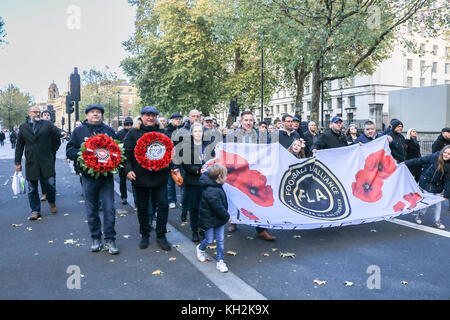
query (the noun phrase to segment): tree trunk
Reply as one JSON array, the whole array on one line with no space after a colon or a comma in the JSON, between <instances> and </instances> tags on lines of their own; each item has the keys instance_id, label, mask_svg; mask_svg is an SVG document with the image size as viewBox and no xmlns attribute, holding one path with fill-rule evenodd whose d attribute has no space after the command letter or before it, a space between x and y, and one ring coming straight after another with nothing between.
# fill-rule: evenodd
<instances>
[{"instance_id":1,"label":"tree trunk","mask_svg":"<svg viewBox=\"0 0 450 320\"><path fill-rule=\"evenodd\" d=\"M234 71L235 69L235 73L237 73L244 68L243 59L242 61L241 54L241 48L238 44L234 50L235 57L234 58L235 66ZM233 123L234 123L235 119L233 116L229 115L228 115L227 119L226 126L230 128ZM235 99L235 97L231 97L230 100L230 101Z\"/></svg>"},{"instance_id":2,"label":"tree trunk","mask_svg":"<svg viewBox=\"0 0 450 320\"><path fill-rule=\"evenodd\" d=\"M295 106L299 105L300 107L299 113L300 119L302 118L303 102L303 97L304 87L305 81L309 73L309 69L308 71L306 63L302 62L299 69L298 67L294 69L294 76L296 85L296 89Z\"/></svg>"},{"instance_id":3,"label":"tree trunk","mask_svg":"<svg viewBox=\"0 0 450 320\"><path fill-rule=\"evenodd\" d=\"M320 94L320 86L321 82L320 71L320 60L317 60L315 64L314 65L312 75L312 98L311 109L312 107L311 114L311 120L315 122L319 126Z\"/></svg>"}]
</instances>

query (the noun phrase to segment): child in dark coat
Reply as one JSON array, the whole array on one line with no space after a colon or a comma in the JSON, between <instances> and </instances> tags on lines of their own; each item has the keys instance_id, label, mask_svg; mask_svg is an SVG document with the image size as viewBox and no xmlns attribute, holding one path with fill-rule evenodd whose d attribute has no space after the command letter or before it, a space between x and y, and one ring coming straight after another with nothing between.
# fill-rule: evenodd
<instances>
[{"instance_id":1,"label":"child in dark coat","mask_svg":"<svg viewBox=\"0 0 450 320\"><path fill-rule=\"evenodd\" d=\"M227 272L228 268L224 262L224 232L225 224L230 221L230 217L228 213L228 205L226 195L222 187L226 180L227 172L227 168L219 164L215 164L208 169L207 172L203 173L199 180L201 186L204 187L199 209L200 226L205 232L205 237L200 244L196 247L197 257L199 261L203 262L206 260L205 251L207 245L212 243L215 238L217 245L217 262L216 267L221 272Z\"/></svg>"}]
</instances>

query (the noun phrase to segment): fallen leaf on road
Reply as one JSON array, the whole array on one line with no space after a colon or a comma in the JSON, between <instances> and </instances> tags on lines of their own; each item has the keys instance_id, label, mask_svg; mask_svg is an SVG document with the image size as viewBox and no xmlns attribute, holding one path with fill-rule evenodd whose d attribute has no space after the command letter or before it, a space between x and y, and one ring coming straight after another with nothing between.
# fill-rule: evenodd
<instances>
[{"instance_id":1,"label":"fallen leaf on road","mask_svg":"<svg viewBox=\"0 0 450 320\"><path fill-rule=\"evenodd\" d=\"M62 216L69 216L69 213L66 213Z\"/></svg>"},{"instance_id":2,"label":"fallen leaf on road","mask_svg":"<svg viewBox=\"0 0 450 320\"><path fill-rule=\"evenodd\" d=\"M13 227L18 227L23 226L23 224L12 224Z\"/></svg>"},{"instance_id":3,"label":"fallen leaf on road","mask_svg":"<svg viewBox=\"0 0 450 320\"><path fill-rule=\"evenodd\" d=\"M326 284L326 281L321 281L316 279L312 281L314 282L313 283L320 285L322 285Z\"/></svg>"},{"instance_id":4,"label":"fallen leaf on road","mask_svg":"<svg viewBox=\"0 0 450 320\"><path fill-rule=\"evenodd\" d=\"M344 284L346 286L354 286L354 283L349 281L345 281Z\"/></svg>"},{"instance_id":5,"label":"fallen leaf on road","mask_svg":"<svg viewBox=\"0 0 450 320\"><path fill-rule=\"evenodd\" d=\"M171 261L175 261L176 259L176 257L172 257L167 260Z\"/></svg>"},{"instance_id":6,"label":"fallen leaf on road","mask_svg":"<svg viewBox=\"0 0 450 320\"><path fill-rule=\"evenodd\" d=\"M176 248L180 247L180 245L179 244L175 244L171 247Z\"/></svg>"},{"instance_id":7,"label":"fallen leaf on road","mask_svg":"<svg viewBox=\"0 0 450 320\"><path fill-rule=\"evenodd\" d=\"M301 235L294 235L293 238L298 239L302 238L301 237Z\"/></svg>"},{"instance_id":8,"label":"fallen leaf on road","mask_svg":"<svg viewBox=\"0 0 450 320\"><path fill-rule=\"evenodd\" d=\"M377 230L373 229L369 230L372 232L377 232Z\"/></svg>"},{"instance_id":9,"label":"fallen leaf on road","mask_svg":"<svg viewBox=\"0 0 450 320\"><path fill-rule=\"evenodd\" d=\"M230 251L230 250L226 252L226 254L236 256L237 253L233 251Z\"/></svg>"},{"instance_id":10,"label":"fallen leaf on road","mask_svg":"<svg viewBox=\"0 0 450 320\"><path fill-rule=\"evenodd\" d=\"M254 238L250 236L247 236L246 239L249 240L253 240Z\"/></svg>"},{"instance_id":11,"label":"fallen leaf on road","mask_svg":"<svg viewBox=\"0 0 450 320\"><path fill-rule=\"evenodd\" d=\"M27 227L26 229L27 231L31 231L33 229L31 227Z\"/></svg>"},{"instance_id":12,"label":"fallen leaf on road","mask_svg":"<svg viewBox=\"0 0 450 320\"><path fill-rule=\"evenodd\" d=\"M53 244L53 240L49 240L51 241L48 241L49 244Z\"/></svg>"},{"instance_id":13,"label":"fallen leaf on road","mask_svg":"<svg viewBox=\"0 0 450 320\"><path fill-rule=\"evenodd\" d=\"M402 281L401 284L406 285L408 285L408 282L404 281Z\"/></svg>"},{"instance_id":14,"label":"fallen leaf on road","mask_svg":"<svg viewBox=\"0 0 450 320\"><path fill-rule=\"evenodd\" d=\"M123 237L127 239L130 238L130 235L124 235Z\"/></svg>"},{"instance_id":15,"label":"fallen leaf on road","mask_svg":"<svg viewBox=\"0 0 450 320\"><path fill-rule=\"evenodd\" d=\"M274 252L279 250L280 249L274 248L270 249Z\"/></svg>"},{"instance_id":16,"label":"fallen leaf on road","mask_svg":"<svg viewBox=\"0 0 450 320\"><path fill-rule=\"evenodd\" d=\"M84 203L85 201L84 200L80 200L79 203Z\"/></svg>"},{"instance_id":17,"label":"fallen leaf on road","mask_svg":"<svg viewBox=\"0 0 450 320\"><path fill-rule=\"evenodd\" d=\"M210 249L216 249L217 247L217 245L208 245L207 248Z\"/></svg>"},{"instance_id":18,"label":"fallen leaf on road","mask_svg":"<svg viewBox=\"0 0 450 320\"><path fill-rule=\"evenodd\" d=\"M205 260L205 262L210 262L211 260L211 259L207 257Z\"/></svg>"},{"instance_id":19,"label":"fallen leaf on road","mask_svg":"<svg viewBox=\"0 0 450 320\"><path fill-rule=\"evenodd\" d=\"M187 226L187 222L182 222L181 225L183 228L186 224Z\"/></svg>"},{"instance_id":20,"label":"fallen leaf on road","mask_svg":"<svg viewBox=\"0 0 450 320\"><path fill-rule=\"evenodd\" d=\"M114 259L110 259L109 262L114 262Z\"/></svg>"},{"instance_id":21,"label":"fallen leaf on road","mask_svg":"<svg viewBox=\"0 0 450 320\"><path fill-rule=\"evenodd\" d=\"M280 252L280 256L283 258L289 257L291 258L295 258L295 255L297 254L293 253L284 253Z\"/></svg>"},{"instance_id":22,"label":"fallen leaf on road","mask_svg":"<svg viewBox=\"0 0 450 320\"><path fill-rule=\"evenodd\" d=\"M64 241L64 244L75 244L78 242L76 240L72 239L68 239Z\"/></svg>"},{"instance_id":23,"label":"fallen leaf on road","mask_svg":"<svg viewBox=\"0 0 450 320\"><path fill-rule=\"evenodd\" d=\"M271 255L268 253L263 253L263 256L267 257Z\"/></svg>"},{"instance_id":24,"label":"fallen leaf on road","mask_svg":"<svg viewBox=\"0 0 450 320\"><path fill-rule=\"evenodd\" d=\"M151 273L154 275L160 275L164 273L163 271L158 269L159 270L157 270Z\"/></svg>"},{"instance_id":25,"label":"fallen leaf on road","mask_svg":"<svg viewBox=\"0 0 450 320\"><path fill-rule=\"evenodd\" d=\"M233 236L231 235L227 235L228 238L231 238Z\"/></svg>"}]
</instances>

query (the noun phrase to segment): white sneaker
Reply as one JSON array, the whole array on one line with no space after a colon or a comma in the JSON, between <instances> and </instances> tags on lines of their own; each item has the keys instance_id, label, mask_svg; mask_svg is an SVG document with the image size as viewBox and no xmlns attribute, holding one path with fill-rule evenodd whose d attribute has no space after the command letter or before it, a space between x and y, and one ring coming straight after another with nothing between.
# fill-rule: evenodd
<instances>
[{"instance_id":1,"label":"white sneaker","mask_svg":"<svg viewBox=\"0 0 450 320\"><path fill-rule=\"evenodd\" d=\"M419 214L418 215L416 218L416 223L418 224L422 224L423 215Z\"/></svg>"},{"instance_id":2,"label":"white sneaker","mask_svg":"<svg viewBox=\"0 0 450 320\"><path fill-rule=\"evenodd\" d=\"M170 209L175 209L176 208L176 204L174 203L170 203L169 206Z\"/></svg>"},{"instance_id":3,"label":"white sneaker","mask_svg":"<svg viewBox=\"0 0 450 320\"><path fill-rule=\"evenodd\" d=\"M216 263L216 268L222 273L228 272L228 269L226 265L223 260L220 260L220 261Z\"/></svg>"},{"instance_id":4,"label":"white sneaker","mask_svg":"<svg viewBox=\"0 0 450 320\"><path fill-rule=\"evenodd\" d=\"M201 262L207 261L206 260L205 252L204 250L200 250L200 245L199 243L196 247L197 259Z\"/></svg>"},{"instance_id":5,"label":"white sneaker","mask_svg":"<svg viewBox=\"0 0 450 320\"><path fill-rule=\"evenodd\" d=\"M434 226L439 229L445 229L445 225L444 225L438 221L439 222L435 222Z\"/></svg>"}]
</instances>

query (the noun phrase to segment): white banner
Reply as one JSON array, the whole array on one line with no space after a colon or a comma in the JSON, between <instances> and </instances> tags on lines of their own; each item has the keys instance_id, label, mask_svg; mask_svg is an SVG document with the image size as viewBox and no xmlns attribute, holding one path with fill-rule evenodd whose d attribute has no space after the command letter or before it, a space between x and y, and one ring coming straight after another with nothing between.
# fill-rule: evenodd
<instances>
[{"instance_id":1,"label":"white banner","mask_svg":"<svg viewBox=\"0 0 450 320\"><path fill-rule=\"evenodd\" d=\"M217 158L207 163L208 167L216 162L227 166L229 172L224 189L227 195L230 215L233 223L251 225L275 229L307 229L333 227L365 223L383 220L424 208L444 199L437 196L424 196L405 164L396 165L391 155L387 138L382 137L372 142L362 145L357 144L346 147L319 151L313 158L297 159L279 144L218 144L216 151Z\"/></svg>"}]
</instances>

